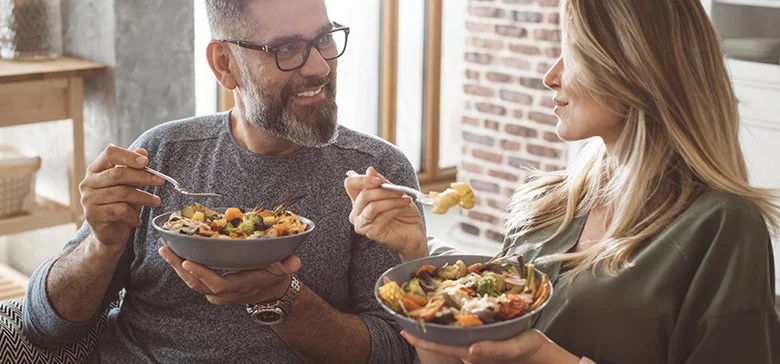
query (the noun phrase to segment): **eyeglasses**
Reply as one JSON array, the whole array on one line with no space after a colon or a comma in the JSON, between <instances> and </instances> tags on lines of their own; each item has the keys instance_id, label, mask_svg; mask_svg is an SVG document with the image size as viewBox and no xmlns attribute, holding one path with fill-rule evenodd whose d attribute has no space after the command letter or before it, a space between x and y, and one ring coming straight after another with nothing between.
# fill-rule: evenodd
<instances>
[{"instance_id":1,"label":"eyeglasses","mask_svg":"<svg viewBox=\"0 0 780 364\"><path fill-rule=\"evenodd\" d=\"M245 41L225 40L221 41L237 45L243 48L274 54L277 66L281 70L286 72L296 70L304 66L310 55L312 47L316 48L324 59L327 61L335 59L341 56L345 51L350 30L351 29L334 22L335 28L314 38L310 41L300 40L282 44L277 46L260 45Z\"/></svg>"}]
</instances>

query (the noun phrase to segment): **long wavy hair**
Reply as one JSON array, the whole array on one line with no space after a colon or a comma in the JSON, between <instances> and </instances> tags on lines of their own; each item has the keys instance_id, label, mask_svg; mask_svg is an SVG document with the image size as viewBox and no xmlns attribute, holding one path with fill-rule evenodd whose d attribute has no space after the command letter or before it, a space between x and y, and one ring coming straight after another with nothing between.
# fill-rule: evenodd
<instances>
[{"instance_id":1,"label":"long wavy hair","mask_svg":"<svg viewBox=\"0 0 780 364\"><path fill-rule=\"evenodd\" d=\"M507 232L512 239L558 224L557 231L540 245L549 242L565 230L576 216L600 204L606 207L608 219L605 236L582 251L548 256L543 260L564 262L568 270L562 278L571 279L582 272L602 267L610 276L629 266L634 255L648 240L662 231L705 190L717 190L747 199L755 203L764 217L771 232L776 234L780 217L777 191L751 187L738 136L740 125L736 100L726 68L718 35L699 1L687 0L624 0L620 1L562 0L560 6L563 40L564 65L574 87L584 90L599 104L624 117L624 128L613 149L609 153L600 138L587 140L575 163L566 170L549 173L536 172L513 196L507 213Z\"/></svg>"}]
</instances>

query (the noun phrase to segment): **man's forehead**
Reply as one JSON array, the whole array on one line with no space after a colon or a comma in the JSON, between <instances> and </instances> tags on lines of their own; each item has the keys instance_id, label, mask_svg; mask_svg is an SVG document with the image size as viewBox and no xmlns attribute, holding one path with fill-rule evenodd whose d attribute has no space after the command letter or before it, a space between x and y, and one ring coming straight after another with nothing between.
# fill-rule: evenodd
<instances>
[{"instance_id":1,"label":"man's forehead","mask_svg":"<svg viewBox=\"0 0 780 364\"><path fill-rule=\"evenodd\" d=\"M320 34L330 23L324 1L320 0L261 0L250 2L249 13L252 40L264 43L271 42L279 38L295 38L310 39Z\"/></svg>"}]
</instances>

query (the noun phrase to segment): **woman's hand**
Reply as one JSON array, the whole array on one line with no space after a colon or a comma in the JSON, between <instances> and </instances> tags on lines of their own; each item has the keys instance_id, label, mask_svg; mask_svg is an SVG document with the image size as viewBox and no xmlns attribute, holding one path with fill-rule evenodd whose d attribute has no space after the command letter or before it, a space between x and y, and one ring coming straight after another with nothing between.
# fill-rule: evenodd
<instances>
[{"instance_id":1,"label":"woman's hand","mask_svg":"<svg viewBox=\"0 0 780 364\"><path fill-rule=\"evenodd\" d=\"M363 235L400 254L402 260L407 261L428 255L425 229L420 212L412 198L400 192L381 189L379 184L389 182L371 166L364 175L359 175L346 178L344 183L347 193L352 201L353 207L349 217L350 221L354 226L356 232Z\"/></svg>"},{"instance_id":2,"label":"woman's hand","mask_svg":"<svg viewBox=\"0 0 780 364\"><path fill-rule=\"evenodd\" d=\"M475 343L470 346L458 347L438 344L422 340L411 335L404 331L400 332L403 337L420 351L426 352L423 363L429 362L446 362L447 358L459 358L465 362L474 364L493 363L550 363L575 364L579 363L579 358L560 347L539 331L534 329L525 331L519 335L503 341L494 342L484 341ZM432 355L438 355L438 358L433 358Z\"/></svg>"}]
</instances>

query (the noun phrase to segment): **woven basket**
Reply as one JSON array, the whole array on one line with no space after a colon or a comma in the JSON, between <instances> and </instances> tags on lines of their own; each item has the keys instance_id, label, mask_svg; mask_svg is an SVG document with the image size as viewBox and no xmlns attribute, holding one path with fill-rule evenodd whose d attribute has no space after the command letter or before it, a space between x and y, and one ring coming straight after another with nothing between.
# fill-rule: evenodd
<instances>
[{"instance_id":1,"label":"woven basket","mask_svg":"<svg viewBox=\"0 0 780 364\"><path fill-rule=\"evenodd\" d=\"M0 146L0 217L6 217L31 212L33 206L35 201L35 176L41 165L41 161L39 157L35 156L28 156L22 153L16 148L8 146Z\"/></svg>"}]
</instances>

